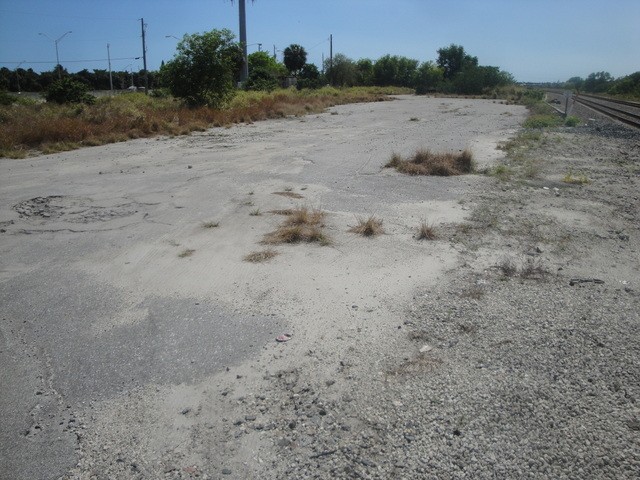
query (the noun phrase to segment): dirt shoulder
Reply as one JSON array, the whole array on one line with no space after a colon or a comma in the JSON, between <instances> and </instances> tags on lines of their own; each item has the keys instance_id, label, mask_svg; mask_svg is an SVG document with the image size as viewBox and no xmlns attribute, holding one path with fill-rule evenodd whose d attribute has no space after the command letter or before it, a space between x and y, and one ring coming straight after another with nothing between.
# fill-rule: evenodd
<instances>
[{"instance_id":1,"label":"dirt shoulder","mask_svg":"<svg viewBox=\"0 0 640 480\"><path fill-rule=\"evenodd\" d=\"M459 251L459 263L434 286L419 288L397 323L405 338L396 338L384 355L379 350L368 355L371 367L366 374L347 374L352 388L336 400L297 368L284 372L274 393L286 421L276 422L276 460L271 464L281 478L635 478L640 460L639 358L640 296L640 242L639 229L640 135L621 127L595 123L587 127L549 132L528 143L524 153L503 162L512 170L508 179L488 179L465 200L474 206L465 224L451 225L445 237ZM349 361L336 367L336 376L350 371Z\"/></svg>"}]
</instances>

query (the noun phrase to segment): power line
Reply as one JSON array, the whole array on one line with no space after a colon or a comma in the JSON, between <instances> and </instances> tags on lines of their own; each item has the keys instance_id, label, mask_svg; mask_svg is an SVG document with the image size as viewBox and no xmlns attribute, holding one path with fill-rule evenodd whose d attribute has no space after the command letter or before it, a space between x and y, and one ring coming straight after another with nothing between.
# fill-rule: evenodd
<instances>
[{"instance_id":1,"label":"power line","mask_svg":"<svg viewBox=\"0 0 640 480\"><path fill-rule=\"evenodd\" d=\"M82 16L64 15L48 13L39 12L35 12L13 11L4 9L0 9L0 12L4 13L13 14L34 16L47 17L68 18L88 20L125 20L123 19L131 20L131 17L120 17L98 16Z\"/></svg>"},{"instance_id":2,"label":"power line","mask_svg":"<svg viewBox=\"0 0 640 480\"><path fill-rule=\"evenodd\" d=\"M55 64L58 62L52 61L23 61L19 62L15 61L0 61L0 64L18 64L22 63L27 64ZM64 60L65 63L71 63L94 62L107 62L109 58L105 58L101 59L79 60ZM124 60L133 60L142 58L140 57L120 57L118 58L111 58L111 61Z\"/></svg>"}]
</instances>

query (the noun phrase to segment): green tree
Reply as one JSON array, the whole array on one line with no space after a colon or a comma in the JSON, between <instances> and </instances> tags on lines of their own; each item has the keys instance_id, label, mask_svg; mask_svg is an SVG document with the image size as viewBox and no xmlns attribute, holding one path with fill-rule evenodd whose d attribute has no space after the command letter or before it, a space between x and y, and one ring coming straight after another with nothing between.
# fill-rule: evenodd
<instances>
[{"instance_id":1,"label":"green tree","mask_svg":"<svg viewBox=\"0 0 640 480\"><path fill-rule=\"evenodd\" d=\"M606 72L599 72L595 73L591 73L585 80L584 85L584 91L592 93L602 93L607 91L612 85L614 80L610 73Z\"/></svg>"},{"instance_id":2,"label":"green tree","mask_svg":"<svg viewBox=\"0 0 640 480\"><path fill-rule=\"evenodd\" d=\"M293 75L297 75L304 66L306 64L307 54L305 50L302 46L296 44L292 44L284 49L284 64L288 71Z\"/></svg>"},{"instance_id":3,"label":"green tree","mask_svg":"<svg viewBox=\"0 0 640 480\"><path fill-rule=\"evenodd\" d=\"M393 85L397 75L397 63L391 55L387 54L377 60L373 66L374 84L380 86L388 86Z\"/></svg>"},{"instance_id":4,"label":"green tree","mask_svg":"<svg viewBox=\"0 0 640 480\"><path fill-rule=\"evenodd\" d=\"M399 86L412 87L419 61L402 56L392 56L387 54L377 60L373 66L374 84L381 86Z\"/></svg>"},{"instance_id":5,"label":"green tree","mask_svg":"<svg viewBox=\"0 0 640 480\"><path fill-rule=\"evenodd\" d=\"M577 91L578 92L581 90L584 84L584 79L578 76L574 76L576 77L572 77L565 82L565 88Z\"/></svg>"},{"instance_id":6,"label":"green tree","mask_svg":"<svg viewBox=\"0 0 640 480\"><path fill-rule=\"evenodd\" d=\"M357 74L357 84L364 86L370 86L374 84L374 78L373 61L367 58L360 59L356 62Z\"/></svg>"},{"instance_id":7,"label":"green tree","mask_svg":"<svg viewBox=\"0 0 640 480\"><path fill-rule=\"evenodd\" d=\"M436 91L444 79L443 73L443 69L437 66L434 62L429 61L421 64L417 69L414 82L416 91L416 94L425 94L432 91Z\"/></svg>"},{"instance_id":8,"label":"green tree","mask_svg":"<svg viewBox=\"0 0 640 480\"><path fill-rule=\"evenodd\" d=\"M438 57L436 62L439 67L443 69L444 78L449 80L454 78L458 73L463 71L464 68L475 67L478 65L478 58L466 54L462 46L452 44L448 47L437 49Z\"/></svg>"},{"instance_id":9,"label":"green tree","mask_svg":"<svg viewBox=\"0 0 640 480\"><path fill-rule=\"evenodd\" d=\"M357 67L354 61L342 53L338 53L333 56L333 60L332 65L329 59L325 59L325 69L327 77L331 80L332 84L335 85L346 87L355 85L357 81Z\"/></svg>"},{"instance_id":10,"label":"green tree","mask_svg":"<svg viewBox=\"0 0 640 480\"><path fill-rule=\"evenodd\" d=\"M615 94L635 97L640 99L640 71L616 80L613 86L609 89L609 93Z\"/></svg>"},{"instance_id":11,"label":"green tree","mask_svg":"<svg viewBox=\"0 0 640 480\"><path fill-rule=\"evenodd\" d=\"M309 88L319 88L322 83L321 75L316 65L312 64L306 64L302 69L298 77L297 85L296 85L298 89Z\"/></svg>"},{"instance_id":12,"label":"green tree","mask_svg":"<svg viewBox=\"0 0 640 480\"><path fill-rule=\"evenodd\" d=\"M249 76L243 87L248 90L263 90L270 91L278 87L282 82L287 73L286 68L266 52L255 52L248 56Z\"/></svg>"},{"instance_id":13,"label":"green tree","mask_svg":"<svg viewBox=\"0 0 640 480\"><path fill-rule=\"evenodd\" d=\"M190 105L206 105L219 108L235 94L234 81L242 66L243 61L242 50L238 44L234 42L234 35L230 30L222 30L214 30L200 34L187 35L178 43L177 52L173 59L166 63L161 71L163 82L174 96L184 99Z\"/></svg>"}]
</instances>

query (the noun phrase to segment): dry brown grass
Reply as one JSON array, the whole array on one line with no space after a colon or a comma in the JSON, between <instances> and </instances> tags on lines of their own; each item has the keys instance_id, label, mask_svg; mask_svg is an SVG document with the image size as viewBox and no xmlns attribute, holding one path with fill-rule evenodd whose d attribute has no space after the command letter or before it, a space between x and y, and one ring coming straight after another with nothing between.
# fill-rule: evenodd
<instances>
[{"instance_id":1,"label":"dry brown grass","mask_svg":"<svg viewBox=\"0 0 640 480\"><path fill-rule=\"evenodd\" d=\"M21 158L34 151L54 152L123 141L128 139L164 135L184 135L194 131L202 131L210 127L225 127L237 123L249 123L260 120L321 112L332 106L349 103L379 101L389 99L387 95L394 92L372 88L356 88L340 90L332 88L325 88L314 91L279 90L271 93L251 92L239 92L227 108L213 109L208 107L188 108L176 100L155 98L141 94L128 94L101 98L93 105L64 105L44 104L0 106L0 157Z\"/></svg>"},{"instance_id":2,"label":"dry brown grass","mask_svg":"<svg viewBox=\"0 0 640 480\"><path fill-rule=\"evenodd\" d=\"M394 168L398 171L410 175L421 175L444 176L460 175L467 173L471 173L474 169L473 154L467 149L458 154L450 153L434 153L429 150L422 149L417 151L413 156L407 159L403 159L399 154L393 154L390 161L384 166L388 168Z\"/></svg>"},{"instance_id":3,"label":"dry brown grass","mask_svg":"<svg viewBox=\"0 0 640 480\"><path fill-rule=\"evenodd\" d=\"M204 222L202 225L203 228L208 229L215 228L219 227L219 222L215 221L207 221L209 222Z\"/></svg>"},{"instance_id":4,"label":"dry brown grass","mask_svg":"<svg viewBox=\"0 0 640 480\"><path fill-rule=\"evenodd\" d=\"M383 224L382 220L379 219L372 215L367 218L361 217L357 217L357 224L349 229L349 232L359 234L363 236L370 237L378 235L384 233Z\"/></svg>"},{"instance_id":5,"label":"dry brown grass","mask_svg":"<svg viewBox=\"0 0 640 480\"><path fill-rule=\"evenodd\" d=\"M437 239L437 234L433 225L426 222L426 220L423 220L418 228L417 239L420 240L433 240Z\"/></svg>"},{"instance_id":6,"label":"dry brown grass","mask_svg":"<svg viewBox=\"0 0 640 480\"><path fill-rule=\"evenodd\" d=\"M264 250L252 252L246 255L243 259L244 261L252 263L259 263L267 261L278 255L278 251L271 249L264 249Z\"/></svg>"},{"instance_id":7,"label":"dry brown grass","mask_svg":"<svg viewBox=\"0 0 640 480\"><path fill-rule=\"evenodd\" d=\"M326 213L317 209L310 209L306 207L302 207L286 212L287 217L276 230L265 235L263 239L262 243L267 244L279 244L312 243L316 242L322 245L328 245L331 243L329 238L323 233L324 221Z\"/></svg>"}]
</instances>

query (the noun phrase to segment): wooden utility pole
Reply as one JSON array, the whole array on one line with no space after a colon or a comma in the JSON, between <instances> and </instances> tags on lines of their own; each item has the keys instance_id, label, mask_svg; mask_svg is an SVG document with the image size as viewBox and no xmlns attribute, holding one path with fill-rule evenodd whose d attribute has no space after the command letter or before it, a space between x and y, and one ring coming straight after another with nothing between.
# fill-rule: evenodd
<instances>
[{"instance_id":1,"label":"wooden utility pole","mask_svg":"<svg viewBox=\"0 0 640 480\"><path fill-rule=\"evenodd\" d=\"M243 54L243 62L240 80L241 82L245 82L248 77L248 70L247 47L246 24L246 17L245 0L239 0L239 24L240 42Z\"/></svg>"},{"instance_id":2,"label":"wooden utility pole","mask_svg":"<svg viewBox=\"0 0 640 480\"><path fill-rule=\"evenodd\" d=\"M148 94L148 76L147 67L146 54L145 31L145 27L144 20L145 19L141 18L142 38L143 60L144 77L145 89L145 94L149 95Z\"/></svg>"},{"instance_id":3,"label":"wooden utility pole","mask_svg":"<svg viewBox=\"0 0 640 480\"><path fill-rule=\"evenodd\" d=\"M113 93L113 88L112 73L110 55L110 44L108 43L107 42L108 62L109 75L110 87L110 91L112 95Z\"/></svg>"},{"instance_id":4,"label":"wooden utility pole","mask_svg":"<svg viewBox=\"0 0 640 480\"><path fill-rule=\"evenodd\" d=\"M330 67L330 84L333 85L333 49L332 38L332 34L330 34L330 39L329 37L330 43L330 63L329 61Z\"/></svg>"}]
</instances>

